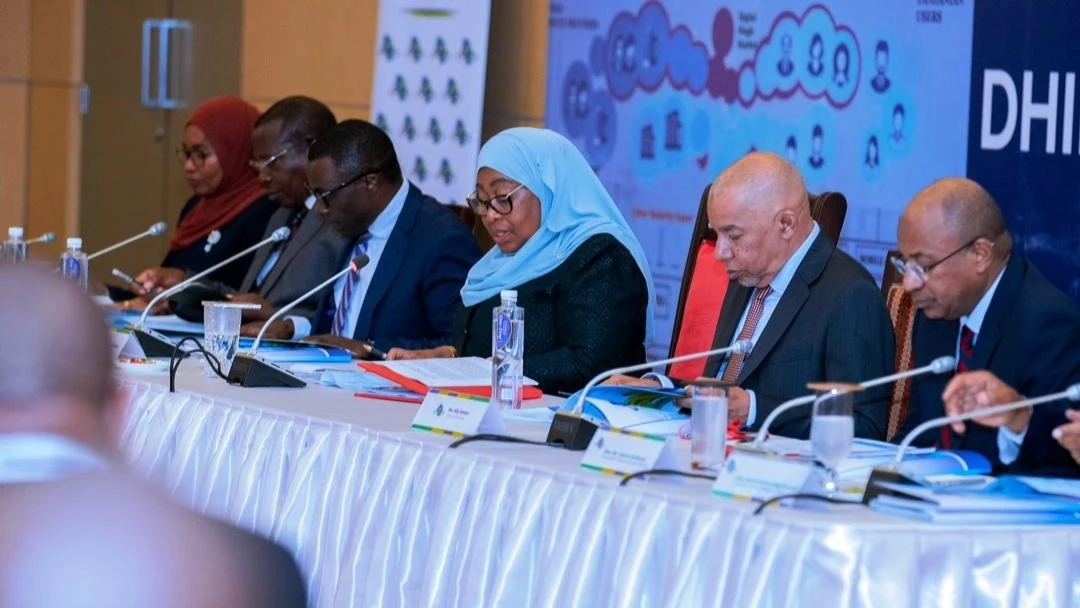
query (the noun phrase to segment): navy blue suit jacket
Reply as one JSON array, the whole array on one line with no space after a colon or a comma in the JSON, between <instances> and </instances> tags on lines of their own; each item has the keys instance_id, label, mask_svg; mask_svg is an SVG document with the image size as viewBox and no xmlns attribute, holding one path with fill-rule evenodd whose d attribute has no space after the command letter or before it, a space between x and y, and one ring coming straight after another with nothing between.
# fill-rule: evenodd
<instances>
[{"instance_id":1,"label":"navy blue suit jacket","mask_svg":"<svg viewBox=\"0 0 1080 608\"><path fill-rule=\"evenodd\" d=\"M1006 267L976 339L972 370L989 370L1024 396L1033 397L1060 391L1080 380L1080 308L1062 292L1055 287L1027 260L1013 254ZM1050 434L1052 428L1065 423L1065 401L1036 407L1018 458L1011 466L1011 470L1050 475L1079 476L1080 468ZM920 368L939 356L955 356L960 320L929 320L919 311L913 331L914 365ZM941 396L952 374L918 376L912 382L908 416L898 439L922 422L945 414ZM981 452L1001 469L997 443L997 430L968 422L964 436L952 435L951 448ZM915 443L930 445L941 436L937 429L924 433Z\"/></svg>"},{"instance_id":2,"label":"navy blue suit jacket","mask_svg":"<svg viewBox=\"0 0 1080 608\"><path fill-rule=\"evenodd\" d=\"M467 273L480 256L476 240L461 220L443 205L410 183L406 200L366 291L353 338L359 340L372 340L378 349L385 351L393 347L428 348L452 343L453 318ZM313 334L331 333L336 306L333 290L328 290L323 297L313 322ZM347 249L337 268L344 268L355 245L355 240Z\"/></svg>"}]
</instances>

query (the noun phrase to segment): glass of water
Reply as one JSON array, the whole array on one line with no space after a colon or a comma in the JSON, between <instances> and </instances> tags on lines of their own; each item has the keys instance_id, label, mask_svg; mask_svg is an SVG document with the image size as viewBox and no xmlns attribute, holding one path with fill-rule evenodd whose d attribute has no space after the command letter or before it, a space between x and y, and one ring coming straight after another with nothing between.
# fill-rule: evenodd
<instances>
[{"instance_id":1,"label":"glass of water","mask_svg":"<svg viewBox=\"0 0 1080 608\"><path fill-rule=\"evenodd\" d=\"M723 464L726 454L726 446L728 415L728 386L715 379L699 378L689 387L691 398L691 464L694 469L715 471Z\"/></svg>"},{"instance_id":2,"label":"glass of water","mask_svg":"<svg viewBox=\"0 0 1080 608\"><path fill-rule=\"evenodd\" d=\"M828 469L828 480L825 485L826 490L830 495L838 490L837 475L837 466L851 454L854 432L853 405L855 391L859 390L859 386L835 383L809 385L818 395L814 403L812 425L810 435L814 457Z\"/></svg>"},{"instance_id":3,"label":"glass of water","mask_svg":"<svg viewBox=\"0 0 1080 608\"><path fill-rule=\"evenodd\" d=\"M236 303L224 301L204 301L204 347L208 353L216 359L220 366L220 372L227 375L238 348L242 311L248 308L257 308L258 304L242 303ZM216 376L208 361L205 367L206 376L212 377Z\"/></svg>"}]
</instances>

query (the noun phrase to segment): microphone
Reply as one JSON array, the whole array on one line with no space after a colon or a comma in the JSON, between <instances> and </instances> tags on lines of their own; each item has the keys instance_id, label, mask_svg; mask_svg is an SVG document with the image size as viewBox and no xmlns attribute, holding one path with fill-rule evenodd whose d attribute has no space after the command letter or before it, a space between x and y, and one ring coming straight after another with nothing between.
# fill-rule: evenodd
<instances>
[{"instance_id":1,"label":"microphone","mask_svg":"<svg viewBox=\"0 0 1080 608\"><path fill-rule=\"evenodd\" d=\"M290 228L282 227L274 231L269 237L226 259L159 293L148 304L133 329L133 333L139 341L147 357L167 357L172 355L175 345L163 336L144 328L144 324L148 315L155 305L164 299L184 289L199 279L239 259L268 244L285 240L290 232Z\"/></svg>"},{"instance_id":2,"label":"microphone","mask_svg":"<svg viewBox=\"0 0 1080 608\"><path fill-rule=\"evenodd\" d=\"M1073 401L1080 401L1080 383L1069 386L1062 391L1035 398L1026 398L1014 402L932 419L920 424L907 434L899 445L893 462L887 467L877 467L873 470L864 495L863 504L867 504L878 495L889 493L889 491L875 486L876 482L889 482L916 485L918 482L900 473L900 467L907 450L915 439L927 430L938 428L954 423L1005 413L1027 407L1033 407L1062 399Z\"/></svg>"},{"instance_id":3,"label":"microphone","mask_svg":"<svg viewBox=\"0 0 1080 608\"><path fill-rule=\"evenodd\" d=\"M930 372L936 374L944 373L955 369L956 361L954 357L944 356L936 359L926 366L889 375L859 383L858 386L863 389L870 388ZM812 394L792 399L783 403L774 409L765 419L758 433L750 447L754 449L761 450L769 428L776 418L783 413L792 409L809 404L817 399L817 395Z\"/></svg>"},{"instance_id":4,"label":"microphone","mask_svg":"<svg viewBox=\"0 0 1080 608\"><path fill-rule=\"evenodd\" d=\"M45 244L53 242L56 238L56 234L52 232L47 232L38 237L24 241L26 245L37 244Z\"/></svg>"},{"instance_id":5,"label":"microphone","mask_svg":"<svg viewBox=\"0 0 1080 608\"><path fill-rule=\"evenodd\" d=\"M143 232L109 246L87 256L88 261L115 250L148 236L158 236L164 233L167 227L167 222L157 222Z\"/></svg>"},{"instance_id":6,"label":"microphone","mask_svg":"<svg viewBox=\"0 0 1080 608\"><path fill-rule=\"evenodd\" d=\"M303 387L307 384L301 379L279 367L256 357L256 352L264 334L270 326L287 312L306 300L311 296L330 285L349 272L357 272L369 263L369 257L364 253L351 260L348 266L277 311L266 321L247 353L238 353L234 358L226 378L230 384L238 384L245 387Z\"/></svg>"},{"instance_id":7,"label":"microphone","mask_svg":"<svg viewBox=\"0 0 1080 608\"><path fill-rule=\"evenodd\" d=\"M753 349L753 342L749 340L738 340L730 346L691 354L608 370L599 374L589 381L582 390L572 412L557 412L549 430L547 440L548 444L562 444L566 449L578 451L586 449L597 429L597 425L581 416L588 391L601 381L618 374L622 374L650 369L658 365L664 365L724 354L747 354Z\"/></svg>"}]
</instances>

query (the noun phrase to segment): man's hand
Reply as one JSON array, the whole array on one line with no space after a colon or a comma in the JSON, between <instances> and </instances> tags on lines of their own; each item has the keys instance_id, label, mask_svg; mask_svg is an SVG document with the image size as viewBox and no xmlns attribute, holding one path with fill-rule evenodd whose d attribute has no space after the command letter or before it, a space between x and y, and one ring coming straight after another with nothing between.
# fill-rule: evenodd
<instances>
[{"instance_id":1,"label":"man's hand","mask_svg":"<svg viewBox=\"0 0 1080 608\"><path fill-rule=\"evenodd\" d=\"M280 320L274 321L263 335L263 339L270 339L287 340L292 339L294 332L294 327L293 322L289 319ZM264 321L255 321L257 322L245 323L240 327L240 335L248 337L256 337L264 325Z\"/></svg>"},{"instance_id":2,"label":"man's hand","mask_svg":"<svg viewBox=\"0 0 1080 608\"><path fill-rule=\"evenodd\" d=\"M387 352L387 360L410 360L440 358L450 358L454 356L454 352L448 346L441 346L430 349L420 349L412 350L394 347Z\"/></svg>"},{"instance_id":3,"label":"man's hand","mask_svg":"<svg viewBox=\"0 0 1080 608\"><path fill-rule=\"evenodd\" d=\"M653 379L648 379L619 374L611 377L605 380L600 384L605 385L632 386L653 387L660 387L661 383L657 380Z\"/></svg>"},{"instance_id":4,"label":"man's hand","mask_svg":"<svg viewBox=\"0 0 1080 608\"><path fill-rule=\"evenodd\" d=\"M750 398L748 392L741 388L732 386L728 388L728 412L727 416L729 421L738 420L745 424L749 414ZM688 386L685 390L685 397L679 398L678 403L680 407L692 409L692 388Z\"/></svg>"},{"instance_id":5,"label":"man's hand","mask_svg":"<svg viewBox=\"0 0 1080 608\"><path fill-rule=\"evenodd\" d=\"M1024 399L1017 391L988 371L975 371L958 374L949 382L942 396L945 407L946 415L951 416L975 411ZM995 428L1005 426L1015 433L1022 433L1027 429L1032 413L1030 406L1009 412L974 419L981 425ZM951 425L954 431L962 434L965 430L964 422L956 422Z\"/></svg>"},{"instance_id":6,"label":"man's hand","mask_svg":"<svg viewBox=\"0 0 1080 608\"><path fill-rule=\"evenodd\" d=\"M276 308L268 301L256 292L247 293L227 294L226 297L229 301L239 303L260 304L260 309L244 309L242 312L242 317L244 321L266 321L276 312Z\"/></svg>"},{"instance_id":7,"label":"man's hand","mask_svg":"<svg viewBox=\"0 0 1080 608\"><path fill-rule=\"evenodd\" d=\"M1052 435L1070 454L1075 461L1080 465L1080 411L1070 409L1065 412L1067 419L1071 421L1054 429Z\"/></svg>"},{"instance_id":8,"label":"man's hand","mask_svg":"<svg viewBox=\"0 0 1080 608\"><path fill-rule=\"evenodd\" d=\"M175 268L154 267L146 269L142 271L135 277L135 281L141 284L146 293L151 293L160 291L174 286L187 278L185 271Z\"/></svg>"}]
</instances>

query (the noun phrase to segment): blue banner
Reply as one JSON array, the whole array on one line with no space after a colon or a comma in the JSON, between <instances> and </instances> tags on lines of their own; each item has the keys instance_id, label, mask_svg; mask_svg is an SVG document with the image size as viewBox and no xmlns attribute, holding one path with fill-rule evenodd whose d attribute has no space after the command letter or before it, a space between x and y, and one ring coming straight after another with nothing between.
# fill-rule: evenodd
<instances>
[{"instance_id":1,"label":"blue banner","mask_svg":"<svg viewBox=\"0 0 1080 608\"><path fill-rule=\"evenodd\" d=\"M988 189L1001 206L1016 241L1016 249L1030 258L1050 280L1075 299L1080 300L1080 119L1076 112L1076 72L1080 70L1080 45L1074 32L1080 20L1080 5L1071 0L1046 0L1034 4L1023 0L996 0L975 5L975 36L971 79L968 175Z\"/></svg>"},{"instance_id":2,"label":"blue banner","mask_svg":"<svg viewBox=\"0 0 1080 608\"><path fill-rule=\"evenodd\" d=\"M620 2L551 2L547 114L548 126L567 135L581 148L623 211L647 252L657 288L657 338L648 346L652 357L666 354L692 225L703 189L726 167L750 150L769 150L788 157L802 172L811 192L840 191L848 197L849 209L840 244L880 279L887 250L895 247L898 216L915 192L939 177L964 174L968 167L968 116L972 69L973 2L960 0L782 2L734 0L719 7L704 3L627 0Z\"/></svg>"}]
</instances>

